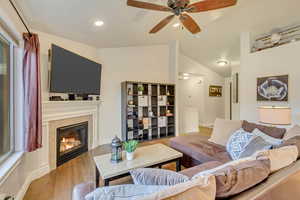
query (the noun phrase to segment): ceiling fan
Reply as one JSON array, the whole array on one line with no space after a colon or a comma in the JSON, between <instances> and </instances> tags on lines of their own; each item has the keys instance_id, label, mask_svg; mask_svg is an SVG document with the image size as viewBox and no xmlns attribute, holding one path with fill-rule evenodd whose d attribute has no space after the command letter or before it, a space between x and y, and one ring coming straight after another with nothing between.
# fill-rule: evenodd
<instances>
[{"instance_id":1,"label":"ceiling fan","mask_svg":"<svg viewBox=\"0 0 300 200\"><path fill-rule=\"evenodd\" d=\"M168 0L167 5L168 6L164 6L147 2L138 1L134 0L127 0L127 5L133 7L152 10L159 11L169 12L174 13L165 18L156 25L149 33L153 34L159 31L172 21L175 16L179 16L179 19L184 27L188 30L193 34L200 33L201 29L192 17L186 13L192 13L203 12L227 7L235 5L237 2L237 0L205 0L198 2L190 4L190 0Z\"/></svg>"}]
</instances>

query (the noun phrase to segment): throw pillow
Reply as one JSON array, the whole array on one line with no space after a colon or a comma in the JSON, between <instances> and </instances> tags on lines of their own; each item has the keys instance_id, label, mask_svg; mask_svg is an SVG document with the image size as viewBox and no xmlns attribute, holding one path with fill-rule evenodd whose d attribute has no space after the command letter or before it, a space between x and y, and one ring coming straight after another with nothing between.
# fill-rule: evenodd
<instances>
[{"instance_id":1,"label":"throw pillow","mask_svg":"<svg viewBox=\"0 0 300 200\"><path fill-rule=\"evenodd\" d=\"M215 177L210 175L210 176L203 177L183 183L175 185L156 193L140 199L141 200L193 200L197 199L206 200L215 200L216 194L216 186Z\"/></svg>"},{"instance_id":2,"label":"throw pillow","mask_svg":"<svg viewBox=\"0 0 300 200\"><path fill-rule=\"evenodd\" d=\"M262 137L266 142L270 143L275 146L278 145L280 145L283 141L282 139L278 139L270 136L266 134L258 129L254 129L252 133L253 134L256 136Z\"/></svg>"},{"instance_id":3,"label":"throw pillow","mask_svg":"<svg viewBox=\"0 0 300 200\"><path fill-rule=\"evenodd\" d=\"M133 180L134 184L145 185L174 185L185 182L189 180L189 177L173 171L161 169L145 168L139 168L141 169L137 169L130 171L131 176Z\"/></svg>"},{"instance_id":4,"label":"throw pillow","mask_svg":"<svg viewBox=\"0 0 300 200\"><path fill-rule=\"evenodd\" d=\"M228 120L220 119L216 119L215 121L212 135L209 141L223 146L226 146L226 144L229 138L236 130L240 129L242 125L242 121Z\"/></svg>"},{"instance_id":5,"label":"throw pillow","mask_svg":"<svg viewBox=\"0 0 300 200\"><path fill-rule=\"evenodd\" d=\"M270 143L260 136L254 136L245 147L243 151L240 155L240 158L243 158L251 156L258 151L263 150L267 150L272 148L273 144L271 143Z\"/></svg>"},{"instance_id":6,"label":"throw pillow","mask_svg":"<svg viewBox=\"0 0 300 200\"><path fill-rule=\"evenodd\" d=\"M254 135L251 133L247 132L243 129L242 128L238 130L231 135L227 143L226 148L227 151L230 155L233 160L235 160L239 159L242 152L244 151L245 147L249 142Z\"/></svg>"},{"instance_id":7,"label":"throw pillow","mask_svg":"<svg viewBox=\"0 0 300 200\"><path fill-rule=\"evenodd\" d=\"M226 198L242 192L261 182L267 178L270 173L270 161L264 157L260 160L256 160L256 157L249 157L247 158L238 160L227 163L212 170L207 170L206 172L202 172L194 176L192 179L210 174L214 175L216 179L216 183L217 187L216 197L221 198Z\"/></svg>"},{"instance_id":8,"label":"throw pillow","mask_svg":"<svg viewBox=\"0 0 300 200\"><path fill-rule=\"evenodd\" d=\"M270 161L271 166L270 167L272 173L277 171L283 168L288 166L297 160L298 154L298 150L296 146L286 146L280 148L264 151L257 152L256 156L258 158L256 159L263 158L268 158Z\"/></svg>"},{"instance_id":9,"label":"throw pillow","mask_svg":"<svg viewBox=\"0 0 300 200\"><path fill-rule=\"evenodd\" d=\"M133 185L122 185L98 188L84 197L87 200L136 200L159 191L165 189L170 186L151 186L139 185L135 185L131 184Z\"/></svg>"},{"instance_id":10,"label":"throw pillow","mask_svg":"<svg viewBox=\"0 0 300 200\"><path fill-rule=\"evenodd\" d=\"M283 139L286 140L287 140L296 136L300 136L300 126L298 125L293 126L291 129L288 130L286 134L285 134Z\"/></svg>"},{"instance_id":11,"label":"throw pillow","mask_svg":"<svg viewBox=\"0 0 300 200\"><path fill-rule=\"evenodd\" d=\"M300 135L298 136L296 136L284 141L282 144L277 147L280 148L286 146L290 146L295 145L298 149L298 160L300 157Z\"/></svg>"},{"instance_id":12,"label":"throw pillow","mask_svg":"<svg viewBox=\"0 0 300 200\"><path fill-rule=\"evenodd\" d=\"M279 138L279 139L283 138L284 135L286 131L287 130L283 128L271 127L258 124L252 123L249 122L244 120L242 123L242 127L245 131L249 132L253 132L256 129L258 129L268 135L272 137Z\"/></svg>"}]
</instances>

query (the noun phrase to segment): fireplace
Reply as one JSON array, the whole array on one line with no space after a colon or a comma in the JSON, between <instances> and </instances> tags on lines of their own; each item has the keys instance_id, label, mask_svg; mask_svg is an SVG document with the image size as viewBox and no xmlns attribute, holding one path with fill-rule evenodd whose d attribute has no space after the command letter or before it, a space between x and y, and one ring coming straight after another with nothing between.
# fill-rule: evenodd
<instances>
[{"instance_id":1,"label":"fireplace","mask_svg":"<svg viewBox=\"0 0 300 200\"><path fill-rule=\"evenodd\" d=\"M57 131L57 167L70 160L78 156L83 153L88 151L88 122L84 122L82 123L76 124L68 126L58 128Z\"/></svg>"}]
</instances>

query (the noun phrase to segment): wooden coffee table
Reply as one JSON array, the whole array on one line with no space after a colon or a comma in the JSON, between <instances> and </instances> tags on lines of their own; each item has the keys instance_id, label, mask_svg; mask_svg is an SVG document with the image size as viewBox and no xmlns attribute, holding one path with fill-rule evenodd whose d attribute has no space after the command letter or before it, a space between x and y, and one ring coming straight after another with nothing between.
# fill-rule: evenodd
<instances>
[{"instance_id":1,"label":"wooden coffee table","mask_svg":"<svg viewBox=\"0 0 300 200\"><path fill-rule=\"evenodd\" d=\"M99 187L99 183L100 175L104 182L104 186L109 186L109 182L129 175L129 171L134 169L141 168L148 168L157 167L161 168L161 166L172 162L176 162L176 171L181 171L181 159L183 154L163 144L156 144L143 147L139 147L135 152L135 158L131 161L127 161L123 153L123 161L116 163L111 163L111 154L107 154L99 156L93 157L96 165L96 187Z\"/></svg>"}]
</instances>

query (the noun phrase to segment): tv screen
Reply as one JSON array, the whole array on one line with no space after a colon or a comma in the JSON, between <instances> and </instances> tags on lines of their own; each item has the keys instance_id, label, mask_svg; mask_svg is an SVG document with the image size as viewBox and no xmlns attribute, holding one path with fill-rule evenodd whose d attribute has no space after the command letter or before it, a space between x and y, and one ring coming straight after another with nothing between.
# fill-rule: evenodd
<instances>
[{"instance_id":1,"label":"tv screen","mask_svg":"<svg viewBox=\"0 0 300 200\"><path fill-rule=\"evenodd\" d=\"M50 92L55 93L66 93L79 94L100 95L101 69L102 68L101 64L92 61L69 51L53 44L52 43L51 60L50 85Z\"/></svg>"}]
</instances>

